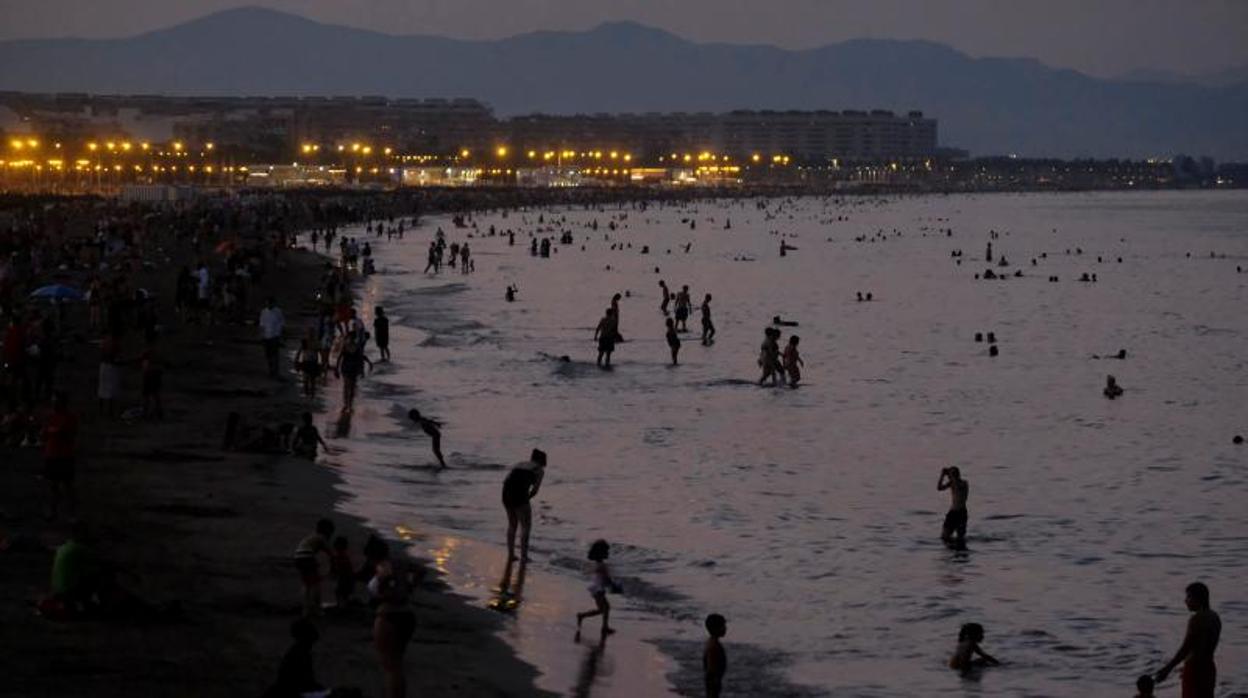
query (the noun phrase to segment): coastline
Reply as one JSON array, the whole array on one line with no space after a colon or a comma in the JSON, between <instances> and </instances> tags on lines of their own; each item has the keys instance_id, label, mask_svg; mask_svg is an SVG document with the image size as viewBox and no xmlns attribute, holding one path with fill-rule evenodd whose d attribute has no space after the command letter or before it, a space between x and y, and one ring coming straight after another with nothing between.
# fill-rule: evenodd
<instances>
[{"instance_id":1,"label":"coastline","mask_svg":"<svg viewBox=\"0 0 1248 698\"><path fill-rule=\"evenodd\" d=\"M289 644L288 626L300 613L299 585L289 553L318 517L329 516L350 540L355 559L368 532L358 520L335 512L341 479L331 468L290 457L221 451L226 414L237 410L253 423L291 421L309 407L284 356L285 380L279 384L266 377L255 325L176 326L160 340L166 361L165 421L104 421L95 415L95 369L99 348L79 336L58 380L80 417L77 517L90 527L92 548L117 571L120 583L144 601L177 611L152 619L51 621L36 614L31 603L46 593L53 551L68 536L68 517L49 523L42 518L47 499L38 448L5 449L8 464L0 529L12 545L0 555L6 573L0 580L7 663L4 693L24 696L259 695L274 681L281 656ZM534 675L496 635L498 617L455 596L431 574L413 596L419 624L406 660L410 689L417 695L539 694L532 687ZM314 650L318 678L324 685L358 687L366 696L379 694L382 676L371 640L371 612L362 607L320 619L321 640ZM254 288L255 299L275 293L288 318L286 349L316 313L307 307L325 259L305 251L284 252L287 266ZM172 270L195 257L183 242L180 249L161 250L167 261L137 273L134 282L173 299ZM138 370L123 368L123 409L138 393ZM123 358L138 354L139 338L122 347Z\"/></svg>"}]
</instances>

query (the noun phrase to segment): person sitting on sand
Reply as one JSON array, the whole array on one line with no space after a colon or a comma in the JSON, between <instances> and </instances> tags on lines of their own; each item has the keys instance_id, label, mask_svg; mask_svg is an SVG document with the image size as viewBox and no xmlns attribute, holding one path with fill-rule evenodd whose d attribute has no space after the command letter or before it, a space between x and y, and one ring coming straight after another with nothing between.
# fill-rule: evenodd
<instances>
[{"instance_id":1,"label":"person sitting on sand","mask_svg":"<svg viewBox=\"0 0 1248 698\"><path fill-rule=\"evenodd\" d=\"M318 446L329 450L328 446L321 436L318 429L313 423L313 418L311 412L304 412L301 417L301 425L295 430L291 440L290 449L293 454L302 457L315 460L318 450Z\"/></svg>"},{"instance_id":2,"label":"person sitting on sand","mask_svg":"<svg viewBox=\"0 0 1248 698\"><path fill-rule=\"evenodd\" d=\"M1195 582L1186 587L1185 604L1192 613L1188 621L1185 637L1180 647L1171 660L1164 665L1155 675L1156 683L1163 683L1178 663L1183 662L1181 683L1183 698L1213 698L1216 690L1217 674L1214 656L1219 642L1222 625L1219 615L1211 609L1209 588L1203 583Z\"/></svg>"},{"instance_id":3,"label":"person sitting on sand","mask_svg":"<svg viewBox=\"0 0 1248 698\"><path fill-rule=\"evenodd\" d=\"M515 465L504 480L502 491L502 501L508 517L507 540L508 560L515 560L515 539L518 526L522 529L521 540L521 558L527 562L531 525L531 499L535 497L541 486L547 461L546 452L535 448L531 454L530 460Z\"/></svg>"},{"instance_id":4,"label":"person sitting on sand","mask_svg":"<svg viewBox=\"0 0 1248 698\"><path fill-rule=\"evenodd\" d=\"M1107 398L1113 400L1122 395L1124 391L1116 382L1115 376L1108 375L1106 385L1103 391L1103 395Z\"/></svg>"},{"instance_id":5,"label":"person sitting on sand","mask_svg":"<svg viewBox=\"0 0 1248 698\"><path fill-rule=\"evenodd\" d=\"M440 427L444 425L436 420L422 416L418 410L414 409L410 409L407 416L427 435L432 438L432 449L434 454L438 461L441 468L445 468L446 464L440 447L441 439Z\"/></svg>"},{"instance_id":6,"label":"person sitting on sand","mask_svg":"<svg viewBox=\"0 0 1248 698\"><path fill-rule=\"evenodd\" d=\"M333 535L335 528L333 522L327 519L320 519L316 525L315 532L302 539L293 553L294 568L299 572L304 592L303 616L311 616L319 613L321 609L321 578L317 555L323 553L328 557L333 556L329 541Z\"/></svg>"},{"instance_id":7,"label":"person sitting on sand","mask_svg":"<svg viewBox=\"0 0 1248 698\"><path fill-rule=\"evenodd\" d=\"M782 361L784 369L788 376L789 380L789 386L796 389L801 377L801 373L800 368L805 365L800 356L798 349L798 344L801 338L796 335L792 335L783 353Z\"/></svg>"},{"instance_id":8,"label":"person sitting on sand","mask_svg":"<svg viewBox=\"0 0 1248 698\"><path fill-rule=\"evenodd\" d=\"M1001 664L998 660L984 652L980 646L985 634L983 626L978 623L966 623L960 628L957 647L949 662L949 667L965 675L971 673L974 669L986 666L995 666Z\"/></svg>"},{"instance_id":9,"label":"person sitting on sand","mask_svg":"<svg viewBox=\"0 0 1248 698\"><path fill-rule=\"evenodd\" d=\"M969 496L969 482L961 477L959 468L954 466L942 469L938 482L938 491L951 490L951 506L944 520L941 537L942 541L954 548L961 549L965 547L966 530L968 519L967 500Z\"/></svg>"},{"instance_id":10,"label":"person sitting on sand","mask_svg":"<svg viewBox=\"0 0 1248 698\"><path fill-rule=\"evenodd\" d=\"M607 599L608 590L617 593L621 593L621 588L610 576L606 561L609 556L609 545L605 540L599 539L592 544L588 553L588 559L595 562L591 584L587 587L596 604L596 608L590 611L580 612L576 614L578 638L584 619L595 616L602 615L601 634L605 636L615 632L609 625L610 604Z\"/></svg>"},{"instance_id":11,"label":"person sitting on sand","mask_svg":"<svg viewBox=\"0 0 1248 698\"><path fill-rule=\"evenodd\" d=\"M86 525L79 520L72 524L69 538L55 550L51 575L51 587L52 597L68 614L75 615L84 613L94 601L96 574L96 564L90 548Z\"/></svg>"},{"instance_id":12,"label":"person sitting on sand","mask_svg":"<svg viewBox=\"0 0 1248 698\"><path fill-rule=\"evenodd\" d=\"M726 653L720 640L725 636L727 631L726 620L721 614L713 613L707 616L705 623L709 636L704 647L702 662L705 689L707 698L718 698L722 693L723 679L727 669Z\"/></svg>"}]
</instances>

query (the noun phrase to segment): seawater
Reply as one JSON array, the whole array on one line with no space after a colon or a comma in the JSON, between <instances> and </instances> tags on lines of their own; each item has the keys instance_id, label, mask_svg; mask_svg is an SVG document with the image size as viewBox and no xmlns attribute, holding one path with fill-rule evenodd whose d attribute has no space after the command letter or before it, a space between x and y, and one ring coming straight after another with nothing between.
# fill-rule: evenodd
<instances>
[{"instance_id":1,"label":"seawater","mask_svg":"<svg viewBox=\"0 0 1248 698\"><path fill-rule=\"evenodd\" d=\"M730 686L734 695L961 695L1024 696L1129 695L1137 675L1158 668L1179 644L1185 623L1183 586L1205 580L1226 626L1219 654L1220 695L1248 690L1248 507L1248 446L1233 446L1233 434L1248 433L1248 270L1248 194L1241 192L1156 192L704 201L676 206L539 209L475 215L468 229L431 217L401 242L373 241L380 273L362 283L364 315L381 303L392 317L394 361L367 379L341 462L349 508L388 528L422 529L423 551L457 576L442 539L501 544L504 526L498 491L507 468L537 446L549 452L549 471L535 511L534 567L580 583L585 548L596 537L611 540L613 570L626 581L618 612L657 618L650 641L675 660L674 686L696 693L702 617L713 610L729 617ZM782 331L801 335L805 382L797 390L756 387L758 344L775 314L800 323ZM950 552L937 537L949 498L935 484L946 465L958 465L970 483L969 551ZM968 681L945 668L961 622L986 625L985 649L1006 663ZM675 291L687 283L696 304L677 367L668 366L658 280ZM477 271L424 274L426 247L439 226L452 242L470 242ZM618 291L623 336L609 373L594 366L593 327ZM427 439L404 421L411 406L442 421L450 470L435 472ZM712 347L699 345L696 306L710 292L718 334ZM530 234L557 239L565 229L575 238L546 259L529 255ZM1107 374L1115 374L1126 395L1112 402L1100 395ZM972 340L975 332L996 334L1000 356ZM982 260L988 241L1009 268ZM986 269L1023 278L975 280ZM487 579L495 570L459 571L464 578ZM519 286L516 303L504 302L504 289ZM1123 349L1126 361L1093 359ZM779 256L781 238L797 248Z\"/></svg>"}]
</instances>

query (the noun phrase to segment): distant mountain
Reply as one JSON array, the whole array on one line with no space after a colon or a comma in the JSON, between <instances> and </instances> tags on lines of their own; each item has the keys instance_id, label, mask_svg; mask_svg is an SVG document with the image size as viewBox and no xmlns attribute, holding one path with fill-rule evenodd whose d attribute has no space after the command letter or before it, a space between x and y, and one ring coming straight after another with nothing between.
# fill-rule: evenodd
<instances>
[{"instance_id":1,"label":"distant mountain","mask_svg":"<svg viewBox=\"0 0 1248 698\"><path fill-rule=\"evenodd\" d=\"M1031 59L973 58L939 44L921 41L855 40L797 52L764 45L696 44L666 32L627 22L608 23L586 32L537 32L494 41L468 41L429 36L399 36L323 24L271 10L244 8L222 12L164 30L117 40L50 39L0 42L0 89L32 92L153 93L192 95L377 95L413 97L476 97L492 105L499 114L752 109L919 109L939 119L941 144L967 148L978 154L1016 153L1026 156L1153 156L1181 152L1248 160L1248 83L1223 87L1098 79L1070 70L1053 69Z\"/></svg>"},{"instance_id":2,"label":"distant mountain","mask_svg":"<svg viewBox=\"0 0 1248 698\"><path fill-rule=\"evenodd\" d=\"M1248 65L1191 75L1162 70L1146 69L1137 69L1123 74L1116 79L1126 82L1140 82L1170 84L1189 84L1210 87L1224 87L1248 83Z\"/></svg>"}]
</instances>

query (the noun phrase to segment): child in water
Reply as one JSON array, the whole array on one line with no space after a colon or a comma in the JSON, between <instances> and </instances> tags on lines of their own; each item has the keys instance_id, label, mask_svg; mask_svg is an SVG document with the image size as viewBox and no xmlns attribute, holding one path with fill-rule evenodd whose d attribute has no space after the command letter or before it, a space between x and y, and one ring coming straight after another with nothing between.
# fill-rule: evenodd
<instances>
[{"instance_id":1,"label":"child in water","mask_svg":"<svg viewBox=\"0 0 1248 698\"><path fill-rule=\"evenodd\" d=\"M411 409L408 414L409 418L419 426L425 434L431 437L432 441L432 447L434 454L438 460L441 468L445 468L446 464L440 448L441 434L440 429L442 423L432 419L423 417L417 409Z\"/></svg>"},{"instance_id":2,"label":"child in water","mask_svg":"<svg viewBox=\"0 0 1248 698\"><path fill-rule=\"evenodd\" d=\"M966 675L976 668L999 665L1000 662L983 651L979 644L984 638L984 627L977 623L965 623L959 631L957 648L949 661L949 667ZM979 655L978 659L973 655Z\"/></svg>"},{"instance_id":3,"label":"child in water","mask_svg":"<svg viewBox=\"0 0 1248 698\"><path fill-rule=\"evenodd\" d=\"M678 365L678 354L681 344L673 319L669 317L665 319L666 329L666 340L671 353L672 365L674 366Z\"/></svg>"},{"instance_id":4,"label":"child in water","mask_svg":"<svg viewBox=\"0 0 1248 698\"><path fill-rule=\"evenodd\" d=\"M707 616L705 623L709 636L705 645L703 656L704 683L707 698L718 698L722 693L723 678L726 672L727 666L726 654L720 639L726 635L726 620L721 614L713 613Z\"/></svg>"},{"instance_id":5,"label":"child in water","mask_svg":"<svg viewBox=\"0 0 1248 698\"><path fill-rule=\"evenodd\" d=\"M783 366L789 378L789 387L796 388L801 377L800 366L804 365L798 351L798 344L801 338L796 335L792 335L783 353Z\"/></svg>"},{"instance_id":6,"label":"child in water","mask_svg":"<svg viewBox=\"0 0 1248 698\"><path fill-rule=\"evenodd\" d=\"M1103 391L1104 396L1109 399L1115 399L1123 394L1123 389L1117 384L1114 376L1108 374L1106 386Z\"/></svg>"},{"instance_id":7,"label":"child in water","mask_svg":"<svg viewBox=\"0 0 1248 698\"><path fill-rule=\"evenodd\" d=\"M607 590L621 593L621 588L610 576L606 561L609 556L609 545L605 540L599 539L592 544L588 553L588 559L595 563L592 581L588 588L596 604L596 610L576 613L578 636L582 623L585 618L601 615L603 619L601 632L604 636L614 632L609 625L610 606L607 599Z\"/></svg>"}]
</instances>

